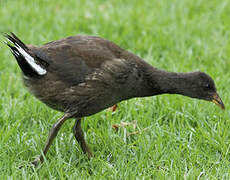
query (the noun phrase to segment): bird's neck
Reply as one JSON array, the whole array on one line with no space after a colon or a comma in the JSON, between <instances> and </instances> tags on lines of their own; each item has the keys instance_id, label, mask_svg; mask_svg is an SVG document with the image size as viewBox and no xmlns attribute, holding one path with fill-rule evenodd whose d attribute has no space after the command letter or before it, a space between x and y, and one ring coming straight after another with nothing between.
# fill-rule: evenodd
<instances>
[{"instance_id":1,"label":"bird's neck","mask_svg":"<svg viewBox=\"0 0 230 180\"><path fill-rule=\"evenodd\" d=\"M169 72L157 69L149 65L149 66L145 68L145 70L143 74L143 83L139 92L144 96L152 96L160 94L179 94L187 96L187 91L189 91L191 79L193 73L181 73Z\"/></svg>"}]
</instances>

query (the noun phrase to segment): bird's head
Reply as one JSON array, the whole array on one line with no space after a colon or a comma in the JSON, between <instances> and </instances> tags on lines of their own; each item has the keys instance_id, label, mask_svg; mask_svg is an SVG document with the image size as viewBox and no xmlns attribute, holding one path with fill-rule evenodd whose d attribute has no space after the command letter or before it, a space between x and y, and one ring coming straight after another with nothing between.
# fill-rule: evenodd
<instances>
[{"instance_id":1,"label":"bird's head","mask_svg":"<svg viewBox=\"0 0 230 180\"><path fill-rule=\"evenodd\" d=\"M201 99L209 101L211 101L223 109L225 108L224 105L224 104L221 99L217 93L215 84L213 80L210 76L205 73L201 72L194 72L189 75L189 77L187 83L184 84L188 85L189 84L186 89L188 90L184 93L186 93L185 95L189 96L189 97ZM189 87L191 88L188 88Z\"/></svg>"}]
</instances>

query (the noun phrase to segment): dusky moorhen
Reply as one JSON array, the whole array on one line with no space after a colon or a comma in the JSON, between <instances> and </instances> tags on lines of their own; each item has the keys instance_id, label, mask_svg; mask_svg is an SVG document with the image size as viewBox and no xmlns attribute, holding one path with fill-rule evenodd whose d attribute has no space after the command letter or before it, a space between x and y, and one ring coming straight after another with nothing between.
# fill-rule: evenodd
<instances>
[{"instance_id":1,"label":"dusky moorhen","mask_svg":"<svg viewBox=\"0 0 230 180\"><path fill-rule=\"evenodd\" d=\"M168 93L169 94L178 94L190 97L211 101L218 105L224 109L224 105L220 97L218 96L214 82L210 76L202 72L179 73L163 71L153 67L137 56L121 48L112 42L99 37L84 35L78 35L55 41L50 42L41 46L26 45L15 35L12 33L6 35L10 49L22 71L25 84L36 97L51 108L64 112L64 114L52 127L45 146L43 150L43 155L40 155L33 163L36 167L39 162L43 162L45 156L54 138L65 121L70 118L76 119L73 129L74 136L79 143L84 153L87 153L89 157L93 155L86 144L81 126L81 118L92 115L109 107L121 101L136 97L145 97Z\"/></svg>"}]
</instances>

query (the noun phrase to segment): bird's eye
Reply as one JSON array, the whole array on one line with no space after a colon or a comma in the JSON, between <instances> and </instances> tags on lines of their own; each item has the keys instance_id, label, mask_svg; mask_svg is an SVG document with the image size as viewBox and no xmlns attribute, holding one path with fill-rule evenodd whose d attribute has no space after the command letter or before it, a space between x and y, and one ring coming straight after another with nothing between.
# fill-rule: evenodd
<instances>
[{"instance_id":1,"label":"bird's eye","mask_svg":"<svg viewBox=\"0 0 230 180\"><path fill-rule=\"evenodd\" d=\"M207 83L205 87L208 89L212 88L211 87L210 84Z\"/></svg>"}]
</instances>

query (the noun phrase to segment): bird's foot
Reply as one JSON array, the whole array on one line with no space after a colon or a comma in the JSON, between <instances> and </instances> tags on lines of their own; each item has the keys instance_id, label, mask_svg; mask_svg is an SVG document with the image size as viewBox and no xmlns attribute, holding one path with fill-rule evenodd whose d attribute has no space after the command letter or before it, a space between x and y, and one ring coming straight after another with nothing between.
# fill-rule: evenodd
<instances>
[{"instance_id":1,"label":"bird's foot","mask_svg":"<svg viewBox=\"0 0 230 180\"><path fill-rule=\"evenodd\" d=\"M93 158L93 156L92 152L88 150L87 153L89 161L91 158Z\"/></svg>"},{"instance_id":2,"label":"bird's foot","mask_svg":"<svg viewBox=\"0 0 230 180\"><path fill-rule=\"evenodd\" d=\"M25 168L26 166L26 168L30 167L33 168L31 167L35 168L39 167L38 166L41 162L41 158L40 157L42 156L37 157L34 161L33 161L26 165L24 164L25 165L21 165L20 164L19 169Z\"/></svg>"},{"instance_id":3,"label":"bird's foot","mask_svg":"<svg viewBox=\"0 0 230 180\"><path fill-rule=\"evenodd\" d=\"M40 163L42 163L41 156L40 156L35 159L35 160L31 162L34 167L37 168Z\"/></svg>"}]
</instances>

